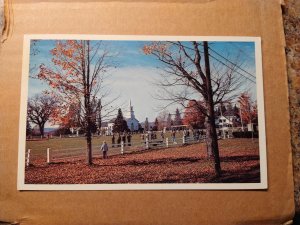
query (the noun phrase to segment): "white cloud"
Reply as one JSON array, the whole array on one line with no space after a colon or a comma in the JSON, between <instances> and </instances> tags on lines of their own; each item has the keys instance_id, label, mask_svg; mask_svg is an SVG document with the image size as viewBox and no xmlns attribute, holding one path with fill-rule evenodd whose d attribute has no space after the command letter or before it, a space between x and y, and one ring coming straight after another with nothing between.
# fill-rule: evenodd
<instances>
[{"instance_id":1,"label":"white cloud","mask_svg":"<svg viewBox=\"0 0 300 225\"><path fill-rule=\"evenodd\" d=\"M153 98L158 89L153 83L154 79L156 79L160 77L158 69L151 67L125 67L117 70L113 72L107 82L111 83L110 87L114 93L120 93L120 97L115 104L123 105L122 103L126 102L126 110L130 98L134 108L136 118L141 122L143 122L147 116L150 121L154 121L155 118L159 112L155 108L163 103Z\"/></svg>"}]
</instances>

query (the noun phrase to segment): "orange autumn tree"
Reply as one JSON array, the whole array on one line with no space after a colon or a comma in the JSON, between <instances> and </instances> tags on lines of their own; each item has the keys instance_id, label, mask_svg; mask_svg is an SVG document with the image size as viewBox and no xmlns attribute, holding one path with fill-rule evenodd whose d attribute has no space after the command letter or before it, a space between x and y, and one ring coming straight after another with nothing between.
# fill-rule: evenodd
<instances>
[{"instance_id":1,"label":"orange autumn tree","mask_svg":"<svg viewBox=\"0 0 300 225\"><path fill-rule=\"evenodd\" d=\"M41 80L45 81L50 87L55 95L59 97L61 102L60 110L57 114L57 119L64 123L69 122L68 118L69 110L71 105L78 105L80 108L80 115L82 118L82 123L86 134L87 148L86 160L88 165L92 165L92 130L95 111L93 103L101 100L106 95L103 93L103 81L108 70L111 66L111 62L108 60L112 57L101 41L77 40L67 40L65 41L57 41L55 46L50 52L52 56L52 61L53 65L48 65L40 64L39 71L37 77Z\"/></svg>"},{"instance_id":2,"label":"orange autumn tree","mask_svg":"<svg viewBox=\"0 0 300 225\"><path fill-rule=\"evenodd\" d=\"M194 101L190 100L188 103L186 108L185 109L183 120L183 124L186 125L191 126L191 127L196 129L201 128L204 126L205 119L205 115L198 109L197 105L201 103L198 103L198 104Z\"/></svg>"},{"instance_id":3,"label":"orange autumn tree","mask_svg":"<svg viewBox=\"0 0 300 225\"><path fill-rule=\"evenodd\" d=\"M240 111L241 121L244 123L249 124L255 122L257 119L257 104L252 102L249 93L245 92L244 92L239 96L238 101L240 105Z\"/></svg>"},{"instance_id":4,"label":"orange autumn tree","mask_svg":"<svg viewBox=\"0 0 300 225\"><path fill-rule=\"evenodd\" d=\"M61 108L58 110L56 118L56 124L60 124L61 128L69 128L67 129L75 128L76 132L81 127L83 127L82 122L82 120L80 114L80 108L81 108L79 104L71 103L73 104L68 105L67 107L67 104L65 110L64 108L64 113L61 112Z\"/></svg>"}]
</instances>

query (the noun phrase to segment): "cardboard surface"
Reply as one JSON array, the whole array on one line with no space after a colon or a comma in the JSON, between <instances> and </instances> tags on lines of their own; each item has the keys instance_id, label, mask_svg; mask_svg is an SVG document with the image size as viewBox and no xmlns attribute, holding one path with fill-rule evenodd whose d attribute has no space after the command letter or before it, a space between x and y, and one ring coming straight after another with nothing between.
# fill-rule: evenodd
<instances>
[{"instance_id":1,"label":"cardboard surface","mask_svg":"<svg viewBox=\"0 0 300 225\"><path fill-rule=\"evenodd\" d=\"M114 2L102 1L84 2L74 1L61 2L55 1L39 2L21 1L13 1L10 21L12 25L11 34L0 48L0 101L1 105L0 116L0 221L16 221L22 224L214 224L280 224L292 219L294 210L293 187L289 125L288 97L284 45L280 3L278 0L263 1L257 0L230 0L181 2L177 1L134 2L124 1ZM23 192L17 191L18 126L19 118L23 34L48 34L106 34L155 35L235 36L260 36L262 40L262 48L266 122L268 178L269 189L261 191L85 191Z\"/></svg>"},{"instance_id":2,"label":"cardboard surface","mask_svg":"<svg viewBox=\"0 0 300 225\"><path fill-rule=\"evenodd\" d=\"M289 94L290 112L291 134L291 138L293 155L294 177L295 201L295 210L298 215L298 222L300 218L299 212L300 214L300 140L299 136L300 132L300 128L299 124L300 120L300 107L299 103L300 97L299 93L300 87L299 77L300 75L300 48L298 47L300 42L300 1L296 0L286 0L283 9L283 15L285 32L286 44L287 66L287 70L289 85Z\"/></svg>"}]
</instances>

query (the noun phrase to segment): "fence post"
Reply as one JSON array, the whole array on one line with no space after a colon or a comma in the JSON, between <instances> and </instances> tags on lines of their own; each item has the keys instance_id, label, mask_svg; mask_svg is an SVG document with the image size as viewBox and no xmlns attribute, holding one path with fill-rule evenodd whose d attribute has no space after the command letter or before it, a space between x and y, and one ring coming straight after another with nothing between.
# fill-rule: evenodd
<instances>
[{"instance_id":1,"label":"fence post","mask_svg":"<svg viewBox=\"0 0 300 225\"><path fill-rule=\"evenodd\" d=\"M149 149L149 140L147 136L146 141L146 149Z\"/></svg>"},{"instance_id":2,"label":"fence post","mask_svg":"<svg viewBox=\"0 0 300 225\"><path fill-rule=\"evenodd\" d=\"M169 145L169 141L167 137L166 139L166 146L168 149Z\"/></svg>"},{"instance_id":3,"label":"fence post","mask_svg":"<svg viewBox=\"0 0 300 225\"><path fill-rule=\"evenodd\" d=\"M47 148L47 163L50 164L51 162L51 155L50 148Z\"/></svg>"},{"instance_id":4,"label":"fence post","mask_svg":"<svg viewBox=\"0 0 300 225\"><path fill-rule=\"evenodd\" d=\"M182 141L183 139L183 144L187 143L186 142L185 135L183 133L183 137Z\"/></svg>"},{"instance_id":5,"label":"fence post","mask_svg":"<svg viewBox=\"0 0 300 225\"><path fill-rule=\"evenodd\" d=\"M31 149L28 149L27 153L26 164L27 168L28 167L30 163L30 155Z\"/></svg>"},{"instance_id":6,"label":"fence post","mask_svg":"<svg viewBox=\"0 0 300 225\"><path fill-rule=\"evenodd\" d=\"M124 143L125 142L121 141L121 154L125 153L124 152Z\"/></svg>"}]
</instances>

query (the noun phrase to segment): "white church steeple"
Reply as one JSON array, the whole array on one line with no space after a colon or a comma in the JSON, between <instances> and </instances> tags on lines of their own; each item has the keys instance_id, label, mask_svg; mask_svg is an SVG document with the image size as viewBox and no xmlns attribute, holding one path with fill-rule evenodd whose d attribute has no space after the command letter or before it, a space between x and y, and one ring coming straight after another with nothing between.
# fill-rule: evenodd
<instances>
[{"instance_id":1,"label":"white church steeple","mask_svg":"<svg viewBox=\"0 0 300 225\"><path fill-rule=\"evenodd\" d=\"M131 102L131 98L129 101L128 111L126 112L126 116L124 117L129 118L135 118L133 107Z\"/></svg>"},{"instance_id":2,"label":"white church steeple","mask_svg":"<svg viewBox=\"0 0 300 225\"><path fill-rule=\"evenodd\" d=\"M129 103L129 111L132 111L133 107L132 109L131 100L130 98Z\"/></svg>"},{"instance_id":3,"label":"white church steeple","mask_svg":"<svg viewBox=\"0 0 300 225\"><path fill-rule=\"evenodd\" d=\"M126 120L128 127L130 130L131 131L137 131L139 128L139 122L135 117L133 108L132 103L130 98L129 102L128 109L125 114L125 118L124 119Z\"/></svg>"}]
</instances>

